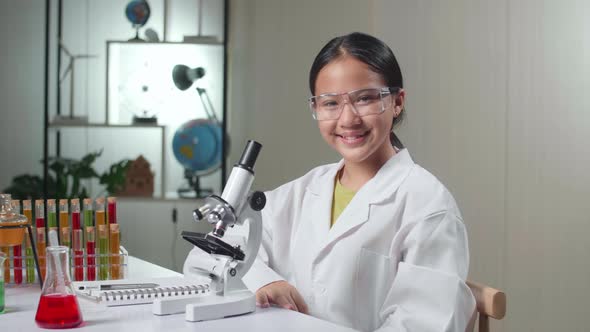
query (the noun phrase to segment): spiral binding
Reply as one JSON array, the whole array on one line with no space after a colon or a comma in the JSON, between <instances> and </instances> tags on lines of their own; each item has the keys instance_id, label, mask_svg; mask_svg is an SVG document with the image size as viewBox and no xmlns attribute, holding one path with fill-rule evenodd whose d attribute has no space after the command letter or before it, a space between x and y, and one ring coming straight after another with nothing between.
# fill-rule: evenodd
<instances>
[{"instance_id":1,"label":"spiral binding","mask_svg":"<svg viewBox=\"0 0 590 332\"><path fill-rule=\"evenodd\" d=\"M173 286L150 288L145 289L123 290L101 291L101 298L107 302L114 301L136 300L141 299L153 299L180 296L187 296L192 295L205 294L210 292L209 285L192 285L188 286Z\"/></svg>"}]
</instances>

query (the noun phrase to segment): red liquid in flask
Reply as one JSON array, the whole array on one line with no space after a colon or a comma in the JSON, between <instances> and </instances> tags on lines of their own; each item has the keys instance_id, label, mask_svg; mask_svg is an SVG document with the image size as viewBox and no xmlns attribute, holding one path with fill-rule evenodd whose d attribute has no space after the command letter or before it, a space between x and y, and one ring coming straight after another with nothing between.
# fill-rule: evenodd
<instances>
[{"instance_id":1,"label":"red liquid in flask","mask_svg":"<svg viewBox=\"0 0 590 332\"><path fill-rule=\"evenodd\" d=\"M44 328L53 329L70 328L75 327L81 324L83 320L78 305L76 297L73 295L57 294L41 295L40 301L36 315L35 320L38 326Z\"/></svg>"}]
</instances>

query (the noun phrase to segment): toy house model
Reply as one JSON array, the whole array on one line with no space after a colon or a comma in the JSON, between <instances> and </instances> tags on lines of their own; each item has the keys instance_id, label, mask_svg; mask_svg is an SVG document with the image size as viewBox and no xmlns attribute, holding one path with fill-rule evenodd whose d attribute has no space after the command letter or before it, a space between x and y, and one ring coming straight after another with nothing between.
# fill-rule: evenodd
<instances>
[{"instance_id":1,"label":"toy house model","mask_svg":"<svg viewBox=\"0 0 590 332\"><path fill-rule=\"evenodd\" d=\"M154 174L151 172L149 163L141 154L136 160L132 161L126 173L125 185L123 191L117 194L120 196L137 196L152 197L154 190Z\"/></svg>"}]
</instances>

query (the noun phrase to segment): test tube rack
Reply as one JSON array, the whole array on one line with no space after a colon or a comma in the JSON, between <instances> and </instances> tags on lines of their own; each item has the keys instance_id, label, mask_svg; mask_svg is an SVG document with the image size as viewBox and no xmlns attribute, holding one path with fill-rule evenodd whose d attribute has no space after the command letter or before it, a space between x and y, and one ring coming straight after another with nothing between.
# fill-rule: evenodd
<instances>
[{"instance_id":1,"label":"test tube rack","mask_svg":"<svg viewBox=\"0 0 590 332\"><path fill-rule=\"evenodd\" d=\"M125 279L128 275L128 266L129 256L127 251L123 246L119 246L119 254L115 255L111 254L101 255L102 254L88 255L85 253L82 255L74 255L73 249L70 249L70 275L72 281L103 280L112 280ZM5 274L5 285L8 287L21 284L30 284L24 276L22 283L16 284L14 276L14 271L20 270L23 277L27 272L27 268L24 263L22 267L15 267L13 263L15 259L21 259L22 262L26 262L26 259L31 259L31 256L16 256L10 255L6 261L9 265L0 266L0 268L6 268L10 276L10 280ZM99 271L101 267L108 271L108 278L99 279ZM40 265L36 264L37 269L35 275L35 282L42 283L39 277L40 273L39 266ZM83 278L75 278L76 274L76 268L83 269ZM95 271L94 278L89 278L88 272L89 268ZM96 264L92 265L87 264L89 258L94 258ZM120 264L111 264L111 258L117 258ZM111 272L114 269L119 272L117 277L113 278ZM110 262L106 264L100 264L101 258L105 259ZM33 250L37 263L39 258L44 258L37 255L35 250ZM75 264L75 259L82 259L82 264Z\"/></svg>"}]
</instances>

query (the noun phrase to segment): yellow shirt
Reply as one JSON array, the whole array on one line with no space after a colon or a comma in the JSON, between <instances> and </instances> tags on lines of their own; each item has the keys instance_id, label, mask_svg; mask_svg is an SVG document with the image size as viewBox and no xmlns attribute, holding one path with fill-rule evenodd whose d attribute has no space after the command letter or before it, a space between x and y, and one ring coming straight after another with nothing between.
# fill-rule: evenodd
<instances>
[{"instance_id":1,"label":"yellow shirt","mask_svg":"<svg viewBox=\"0 0 590 332\"><path fill-rule=\"evenodd\" d=\"M346 207L350 202L356 193L356 191L349 189L341 185L340 178L340 172L338 172L335 179L335 183L332 204L332 209L331 228Z\"/></svg>"}]
</instances>

